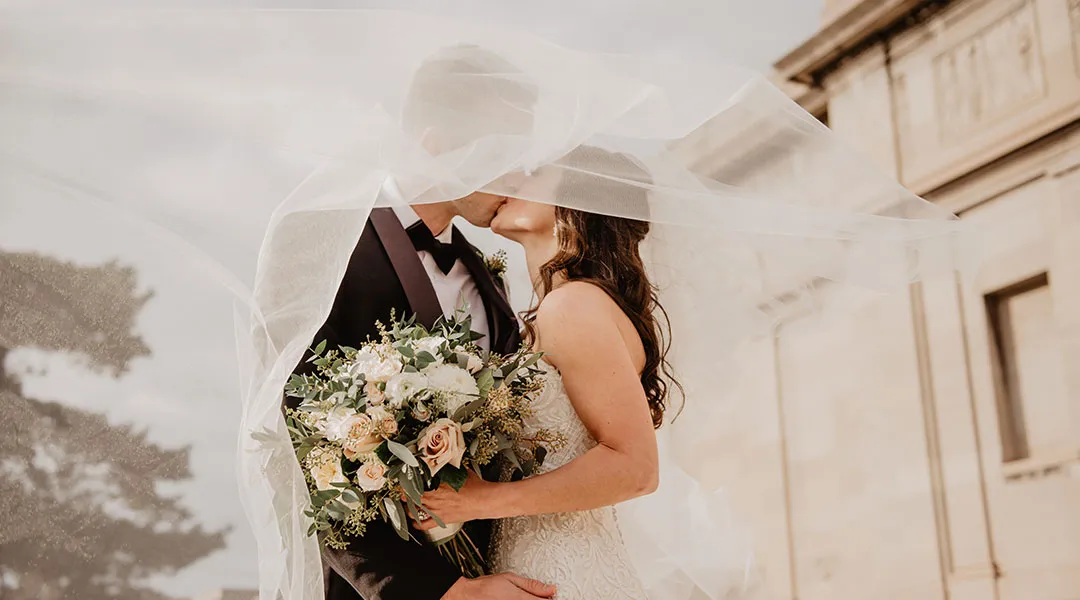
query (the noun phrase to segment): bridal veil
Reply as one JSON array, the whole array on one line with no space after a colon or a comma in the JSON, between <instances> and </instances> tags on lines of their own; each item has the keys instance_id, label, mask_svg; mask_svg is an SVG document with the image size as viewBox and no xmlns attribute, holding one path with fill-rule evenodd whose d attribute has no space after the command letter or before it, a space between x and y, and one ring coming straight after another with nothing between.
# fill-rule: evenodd
<instances>
[{"instance_id":1,"label":"bridal veil","mask_svg":"<svg viewBox=\"0 0 1080 600\"><path fill-rule=\"evenodd\" d=\"M649 270L671 319L674 367L686 389L685 409L660 431L666 466L658 494L620 507L625 534L656 599L723 598L754 591L753 532L741 530L719 493L700 482L709 465L710 421L739 406L725 391L725 371L747 339L781 334L784 321L811 312L838 310L858 294L902 291L915 280L965 267L969 256L967 238L957 219L902 188L755 72L722 63L694 64L578 52L508 29L405 13L294 8L141 10L92 8L75 2L68 9L6 9L0 17L0 186L6 219L33 219L30 206L49 197L86 224L68 243L123 231L140 251L170 257L209 298L235 311L235 359L218 347L205 367L239 379L242 432L237 446L240 494L257 541L262 599L306 600L321 597L320 555L302 514L308 496L279 412L282 386L330 309L338 285L371 208L389 201L379 190L392 177L404 202L438 202L481 190L654 223L645 251ZM645 191L648 204L623 201ZM220 397L219 406L235 407L236 397Z\"/></svg>"}]
</instances>

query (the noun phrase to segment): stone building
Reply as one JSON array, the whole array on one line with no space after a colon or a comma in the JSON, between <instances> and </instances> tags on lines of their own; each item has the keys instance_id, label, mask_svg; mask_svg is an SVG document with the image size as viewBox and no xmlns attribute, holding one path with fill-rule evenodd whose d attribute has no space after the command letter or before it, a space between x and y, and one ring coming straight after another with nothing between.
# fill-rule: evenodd
<instances>
[{"instance_id":1,"label":"stone building","mask_svg":"<svg viewBox=\"0 0 1080 600\"><path fill-rule=\"evenodd\" d=\"M974 277L926 281L902 296L868 299L848 318L819 328L809 319L787 323L780 341L764 341L743 357L748 375L738 388L751 401L728 445L738 451L739 464L728 471L737 508L755 525L767 597L806 600L908 599L1017 600L1076 600L1080 594L1080 0L827 0L823 28L775 64L775 78L804 106L918 194L962 216L986 235L982 266Z\"/></svg>"}]
</instances>

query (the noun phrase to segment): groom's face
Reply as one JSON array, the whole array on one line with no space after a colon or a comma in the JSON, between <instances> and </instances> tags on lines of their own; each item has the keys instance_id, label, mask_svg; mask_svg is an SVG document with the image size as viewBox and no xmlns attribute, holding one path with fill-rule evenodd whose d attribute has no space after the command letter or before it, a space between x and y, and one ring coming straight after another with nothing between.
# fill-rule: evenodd
<instances>
[{"instance_id":1,"label":"groom's face","mask_svg":"<svg viewBox=\"0 0 1080 600\"><path fill-rule=\"evenodd\" d=\"M484 228L489 227L497 211L506 201L506 197L483 192L475 192L467 196L453 201L457 214L473 225Z\"/></svg>"}]
</instances>

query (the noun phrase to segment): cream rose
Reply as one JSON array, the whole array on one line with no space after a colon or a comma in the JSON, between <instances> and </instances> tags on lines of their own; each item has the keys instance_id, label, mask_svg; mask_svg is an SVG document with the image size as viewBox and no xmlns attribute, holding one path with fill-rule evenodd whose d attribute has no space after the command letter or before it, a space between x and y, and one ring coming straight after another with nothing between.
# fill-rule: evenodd
<instances>
[{"instance_id":1,"label":"cream rose","mask_svg":"<svg viewBox=\"0 0 1080 600\"><path fill-rule=\"evenodd\" d=\"M428 466L433 476L444 467L449 464L459 469L466 449L462 430L459 424L448 418L442 418L430 425L422 432L418 445L420 457Z\"/></svg>"},{"instance_id":2,"label":"cream rose","mask_svg":"<svg viewBox=\"0 0 1080 600\"><path fill-rule=\"evenodd\" d=\"M355 419L343 444L344 456L350 460L355 460L358 456L372 452L383 440L378 434L370 417L365 414L358 414Z\"/></svg>"},{"instance_id":3,"label":"cream rose","mask_svg":"<svg viewBox=\"0 0 1080 600\"><path fill-rule=\"evenodd\" d=\"M363 491L372 492L382 489L386 483L387 466L380 461L376 459L364 463L358 470L356 474L356 483Z\"/></svg>"},{"instance_id":4,"label":"cream rose","mask_svg":"<svg viewBox=\"0 0 1080 600\"><path fill-rule=\"evenodd\" d=\"M371 405L380 405L386 400L385 395L378 383L372 381L367 383L365 387L365 391L367 398L367 403Z\"/></svg>"},{"instance_id":5,"label":"cream rose","mask_svg":"<svg viewBox=\"0 0 1080 600\"><path fill-rule=\"evenodd\" d=\"M384 436L392 436L398 432L398 425L395 419L389 417L388 419L384 419L378 424L379 432Z\"/></svg>"},{"instance_id":6,"label":"cream rose","mask_svg":"<svg viewBox=\"0 0 1080 600\"><path fill-rule=\"evenodd\" d=\"M310 473L315 482L316 486L319 490L324 491L332 488L334 483L347 483L348 481L343 472L340 461L337 456L328 453L325 457L315 462L310 469Z\"/></svg>"}]
</instances>

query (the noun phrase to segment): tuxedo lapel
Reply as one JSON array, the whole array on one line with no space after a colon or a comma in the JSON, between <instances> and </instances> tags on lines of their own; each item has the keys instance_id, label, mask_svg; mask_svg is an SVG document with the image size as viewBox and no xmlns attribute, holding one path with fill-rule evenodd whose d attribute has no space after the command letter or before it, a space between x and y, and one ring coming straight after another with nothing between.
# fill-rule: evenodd
<instances>
[{"instance_id":1,"label":"tuxedo lapel","mask_svg":"<svg viewBox=\"0 0 1080 600\"><path fill-rule=\"evenodd\" d=\"M377 208L372 210L369 218L384 248L419 323L430 329L443 315L443 311L429 277L412 243L400 221L391 208Z\"/></svg>"},{"instance_id":2,"label":"tuxedo lapel","mask_svg":"<svg viewBox=\"0 0 1080 600\"><path fill-rule=\"evenodd\" d=\"M497 284L488 270L478 250L469 243L456 227L453 232L453 243L457 248L459 257L472 276L484 301L489 324L491 350L500 353L516 350L519 337L516 318L501 286Z\"/></svg>"}]
</instances>

